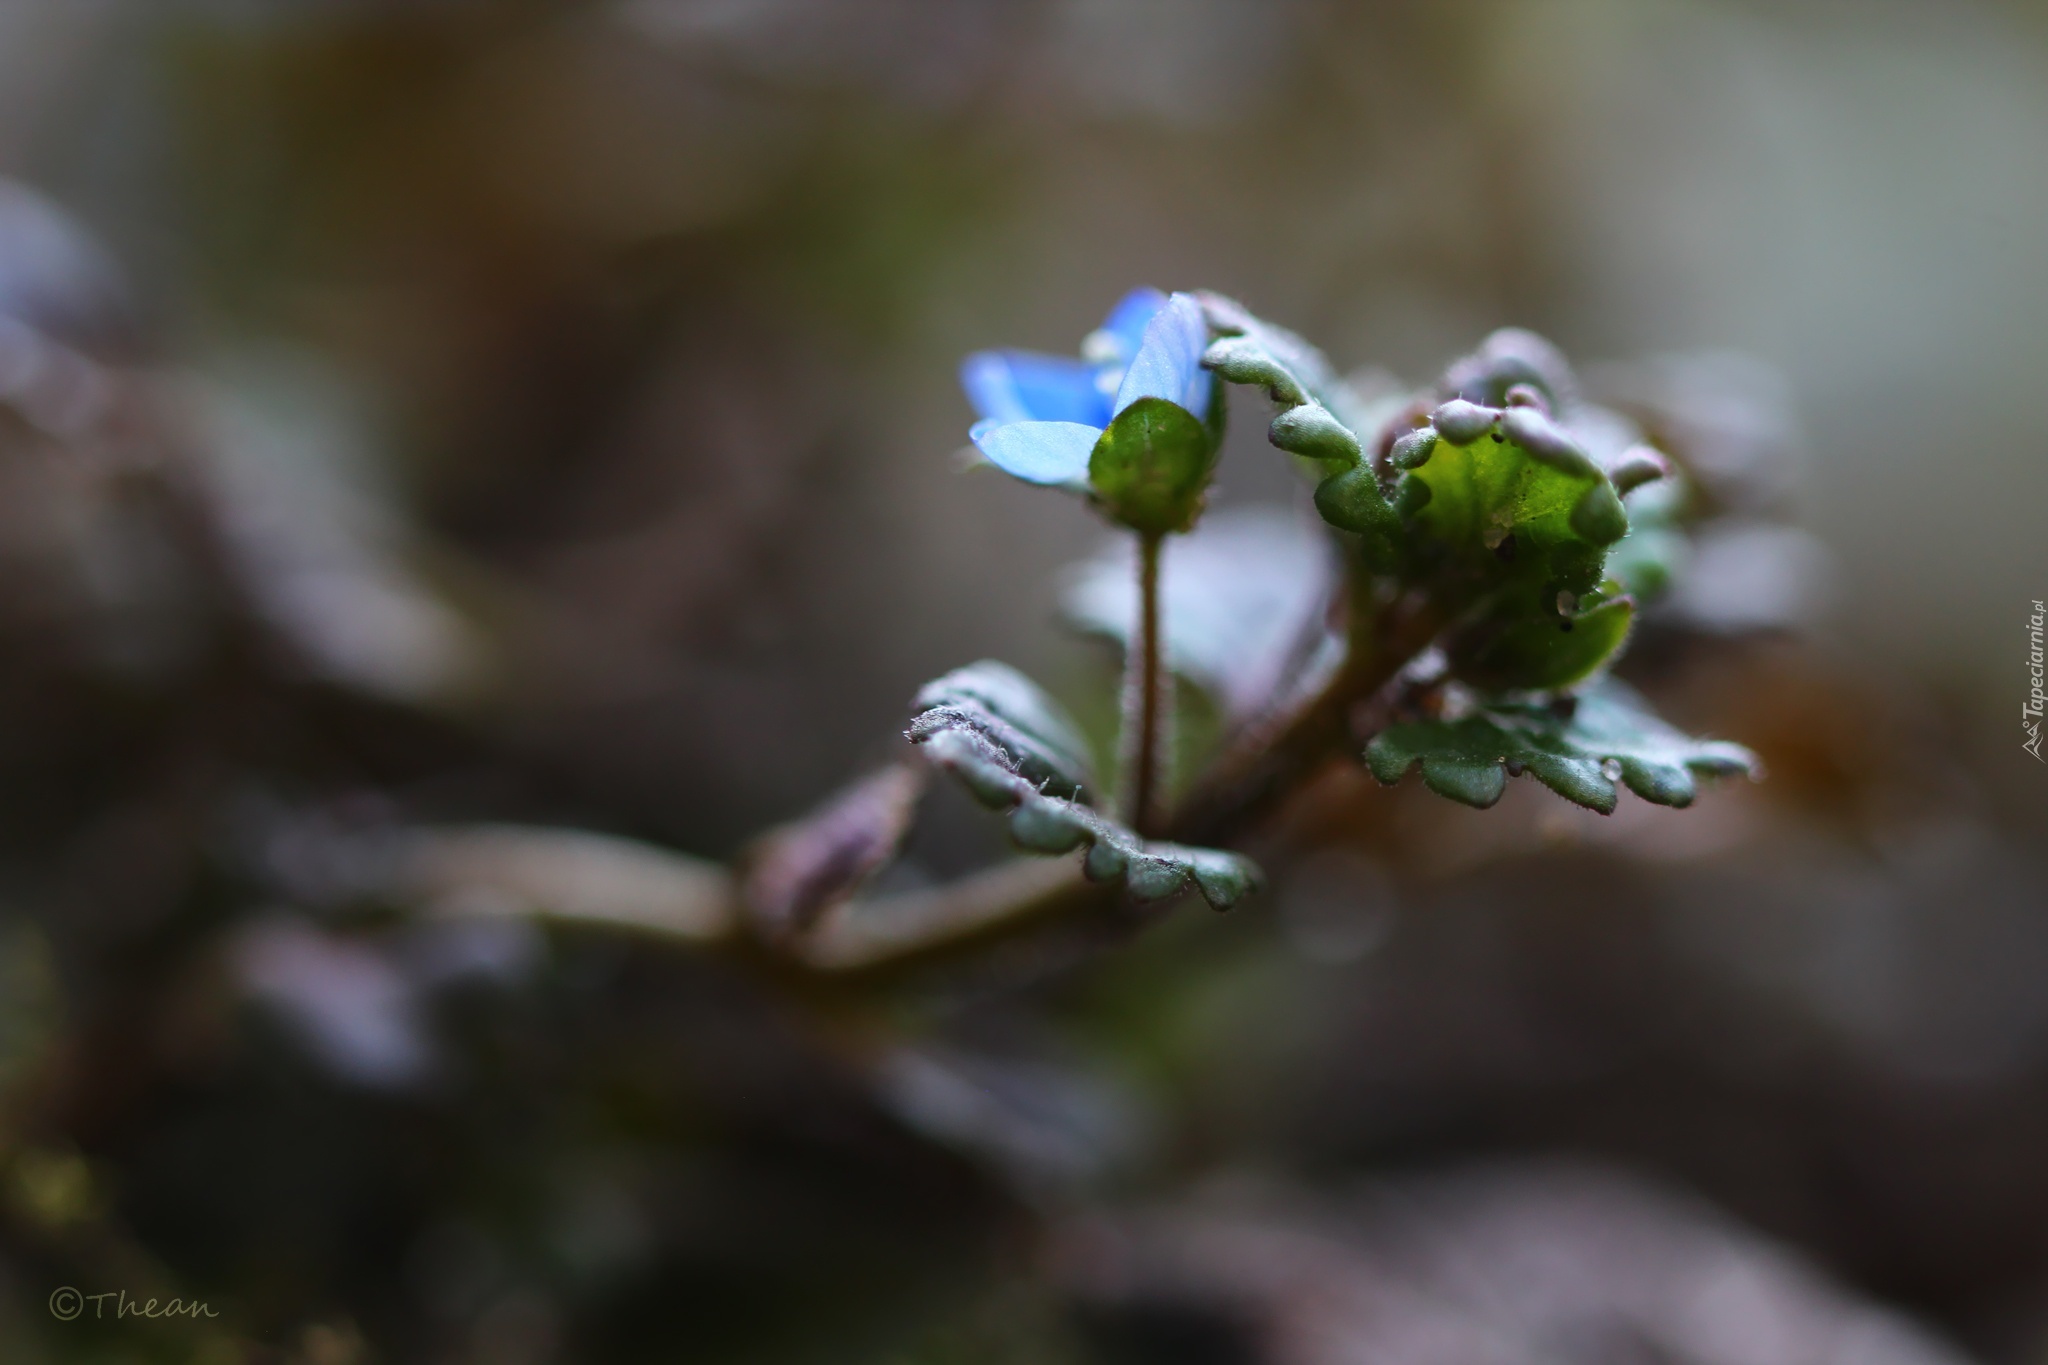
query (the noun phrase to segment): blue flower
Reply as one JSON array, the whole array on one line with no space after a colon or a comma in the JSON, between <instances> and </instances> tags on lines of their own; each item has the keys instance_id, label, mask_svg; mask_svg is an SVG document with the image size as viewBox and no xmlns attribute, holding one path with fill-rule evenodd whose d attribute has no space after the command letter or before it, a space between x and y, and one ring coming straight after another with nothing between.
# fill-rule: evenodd
<instances>
[{"instance_id":1,"label":"blue flower","mask_svg":"<svg viewBox=\"0 0 2048 1365\"><path fill-rule=\"evenodd\" d=\"M1127 295L1085 344L1080 359L1006 350L969 355L960 372L964 389L982 417L969 436L989 462L1026 482L1087 491L1091 458L1106 430L1129 408L1144 399L1161 399L1182 409L1199 423L1208 417L1213 383L1199 363L1208 341L1208 327L1199 303L1191 295L1141 288Z\"/></svg>"}]
</instances>

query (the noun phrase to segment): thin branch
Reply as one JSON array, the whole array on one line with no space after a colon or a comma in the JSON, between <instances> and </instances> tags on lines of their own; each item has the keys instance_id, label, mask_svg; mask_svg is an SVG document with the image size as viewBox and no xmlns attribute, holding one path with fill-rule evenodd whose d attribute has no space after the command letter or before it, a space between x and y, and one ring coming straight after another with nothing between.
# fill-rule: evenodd
<instances>
[{"instance_id":1,"label":"thin branch","mask_svg":"<svg viewBox=\"0 0 2048 1365\"><path fill-rule=\"evenodd\" d=\"M894 967L937 956L949 956L1071 913L1094 909L1115 899L1115 887L1087 882L1076 859L1027 857L1009 861L929 890L848 901L828 911L813 930L797 942L795 951L805 965L826 972L856 972L885 964Z\"/></svg>"}]
</instances>

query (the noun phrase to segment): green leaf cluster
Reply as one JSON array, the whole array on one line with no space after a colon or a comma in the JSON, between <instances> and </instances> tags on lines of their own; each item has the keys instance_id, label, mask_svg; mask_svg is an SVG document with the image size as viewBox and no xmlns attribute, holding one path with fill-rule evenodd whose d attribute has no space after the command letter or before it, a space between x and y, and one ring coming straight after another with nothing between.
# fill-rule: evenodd
<instances>
[{"instance_id":1,"label":"green leaf cluster","mask_svg":"<svg viewBox=\"0 0 2048 1365\"><path fill-rule=\"evenodd\" d=\"M1491 805L1512 767L1595 809L1613 809L1612 761L1620 780L1649 799L1682 806L1693 796L1695 775L1748 769L1727 746L1692 745L1600 679L1627 644L1640 598L1662 593L1683 564L1688 546L1677 519L1686 493L1661 454L1632 440L1627 421L1585 403L1563 355L1533 333L1505 328L1449 367L1433 389L1376 412L1358 404L1315 348L1226 299L1204 295L1215 340L1203 360L1223 381L1262 388L1279 408L1268 438L1316 470L1315 504L1324 521L1353 538L1363 578L1354 581L1353 617L1363 619L1387 600L1420 599L1442 626L1436 638L1448 675L1476 693L1478 709L1469 717L1398 724L1374 741L1372 763L1384 778L1420 761L1431 788L1473 805ZM1568 727L1541 699L1589 685L1585 697L1557 696L1558 708L1584 707Z\"/></svg>"}]
</instances>

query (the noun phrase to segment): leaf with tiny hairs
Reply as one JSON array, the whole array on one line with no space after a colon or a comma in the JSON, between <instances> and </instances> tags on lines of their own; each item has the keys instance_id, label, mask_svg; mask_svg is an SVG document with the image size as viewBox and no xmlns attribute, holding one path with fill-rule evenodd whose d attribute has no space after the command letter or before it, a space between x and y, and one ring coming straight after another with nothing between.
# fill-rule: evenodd
<instances>
[{"instance_id":1,"label":"leaf with tiny hairs","mask_svg":"<svg viewBox=\"0 0 2048 1365\"><path fill-rule=\"evenodd\" d=\"M934 765L954 776L981 805L1005 814L1011 840L1028 852L1055 855L1086 848L1083 870L1094 881L1120 880L1133 900L1143 903L1161 902L1192 888L1217 909L1227 909L1260 886L1261 874L1249 860L1229 852L1150 841L1092 808L1052 791L1024 771L1017 755L957 707L939 705L922 711L907 734Z\"/></svg>"},{"instance_id":2,"label":"leaf with tiny hairs","mask_svg":"<svg viewBox=\"0 0 2048 1365\"><path fill-rule=\"evenodd\" d=\"M1607 574L1646 604L1662 596L1682 571L1690 555L1691 543L1680 522L1687 498L1687 488L1682 478L1668 477L1625 493L1624 502L1631 523L1628 535L1611 549L1605 568Z\"/></svg>"},{"instance_id":3,"label":"leaf with tiny hairs","mask_svg":"<svg viewBox=\"0 0 2048 1365\"><path fill-rule=\"evenodd\" d=\"M1378 781L1391 786L1419 764L1426 786L1441 795L1483 810L1501 798L1509 773L1527 773L1569 800L1605 815L1617 806L1616 779L1647 801L1676 808L1689 805L1696 796L1698 776L1760 775L1756 756L1738 744L1690 738L1654 715L1634 691L1610 677L1554 707L1497 701L1457 720L1432 719L1395 724L1376 736L1365 752L1368 765Z\"/></svg>"},{"instance_id":4,"label":"leaf with tiny hairs","mask_svg":"<svg viewBox=\"0 0 2048 1365\"><path fill-rule=\"evenodd\" d=\"M1093 781L1086 742L1066 710L1023 673L1000 661L984 660L952 671L925 685L915 699L908 737L915 743L940 730L969 730L1002 756L1005 768L1052 795L1083 800Z\"/></svg>"}]
</instances>

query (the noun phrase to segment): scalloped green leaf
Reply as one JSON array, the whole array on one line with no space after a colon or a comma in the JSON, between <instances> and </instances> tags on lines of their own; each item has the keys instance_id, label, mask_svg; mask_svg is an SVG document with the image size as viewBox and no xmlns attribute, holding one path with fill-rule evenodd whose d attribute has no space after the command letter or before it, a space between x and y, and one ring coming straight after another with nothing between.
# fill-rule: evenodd
<instances>
[{"instance_id":1,"label":"scalloped green leaf","mask_svg":"<svg viewBox=\"0 0 2048 1365\"><path fill-rule=\"evenodd\" d=\"M1402 482L1426 489L1410 513L1418 533L1475 578L1490 584L1555 582L1556 588L1582 593L1597 585L1606 548L1627 533L1626 515L1606 476L1557 424L1532 405L1498 409L1453 399L1430 415L1431 439L1404 440L1394 459L1409 470Z\"/></svg>"},{"instance_id":2,"label":"scalloped green leaf","mask_svg":"<svg viewBox=\"0 0 2048 1365\"><path fill-rule=\"evenodd\" d=\"M1321 351L1295 333L1257 317L1234 299L1202 290L1197 295L1213 333L1243 343L1218 352L1213 342L1204 364L1222 374L1228 382L1265 386L1274 402L1290 408L1310 399L1339 414L1345 414L1350 394ZM1260 372L1255 376L1248 367L1256 367Z\"/></svg>"},{"instance_id":3,"label":"scalloped green leaf","mask_svg":"<svg viewBox=\"0 0 2048 1365\"><path fill-rule=\"evenodd\" d=\"M907 735L915 744L942 730L964 730L980 738L997 758L999 769L1026 778L1034 787L1063 797L1082 798L1093 782L1086 741L1065 709L1026 675L1000 661L983 660L948 673L922 687L913 703L913 718Z\"/></svg>"},{"instance_id":4,"label":"scalloped green leaf","mask_svg":"<svg viewBox=\"0 0 2048 1365\"><path fill-rule=\"evenodd\" d=\"M1543 624L1561 634L1574 617L1578 601L1601 584L1607 549L1628 532L1628 517L1608 476L1523 388L1505 410L1454 398L1431 413L1428 425L1399 439L1390 452L1389 465L1404 470L1392 504L1408 524L1407 569L1452 603L1479 609L1482 632L1507 633L1522 644L1510 653L1534 664L1525 678L1510 676L1505 655L1477 664L1470 680L1488 686L1555 686L1544 676L1582 676L1606 657L1581 640L1538 647ZM1616 609L1596 624L1617 645L1627 626ZM1453 664L1475 662L1469 650Z\"/></svg>"},{"instance_id":5,"label":"scalloped green leaf","mask_svg":"<svg viewBox=\"0 0 2048 1365\"><path fill-rule=\"evenodd\" d=\"M1366 456L1361 436L1339 414L1359 411L1361 406L1335 377L1321 353L1292 333L1262 321L1231 300L1209 294L1203 297L1212 328L1223 334L1206 352L1202 362L1224 381L1261 388L1282 409L1269 425L1268 438L1275 447L1318 465L1323 472L1314 497L1318 512L1330 525L1360 536L1368 563L1389 568L1397 557L1401 526Z\"/></svg>"},{"instance_id":6,"label":"scalloped green leaf","mask_svg":"<svg viewBox=\"0 0 2048 1365\"><path fill-rule=\"evenodd\" d=\"M924 713L932 722L909 733L935 766L953 775L982 806L1006 814L1009 836L1018 847L1038 854L1057 855L1085 849L1083 871L1094 881L1121 881L1132 899L1141 903L1161 902L1192 888L1217 910L1228 909L1263 884L1255 863L1235 853L1144 840L1122 824L1079 802L1050 794L1021 772L1012 758L982 731L944 708Z\"/></svg>"},{"instance_id":7,"label":"scalloped green leaf","mask_svg":"<svg viewBox=\"0 0 2048 1365\"><path fill-rule=\"evenodd\" d=\"M1105 512L1120 524L1142 533L1163 534L1188 530L1199 517L1219 448L1213 426L1178 404L1159 397L1142 397L1118 413L1097 441L1088 461L1089 490Z\"/></svg>"},{"instance_id":8,"label":"scalloped green leaf","mask_svg":"<svg viewBox=\"0 0 2048 1365\"><path fill-rule=\"evenodd\" d=\"M1691 738L1655 716L1634 691L1610 677L1553 707L1496 701L1461 719L1415 721L1390 726L1366 748L1367 765L1380 783L1392 785L1419 765L1426 785L1441 795L1478 808L1491 807L1503 793L1508 775L1527 773L1569 800L1605 815L1617 805L1616 779L1647 801L1677 808L1692 803L1699 777L1761 774L1755 755L1739 744Z\"/></svg>"}]
</instances>

